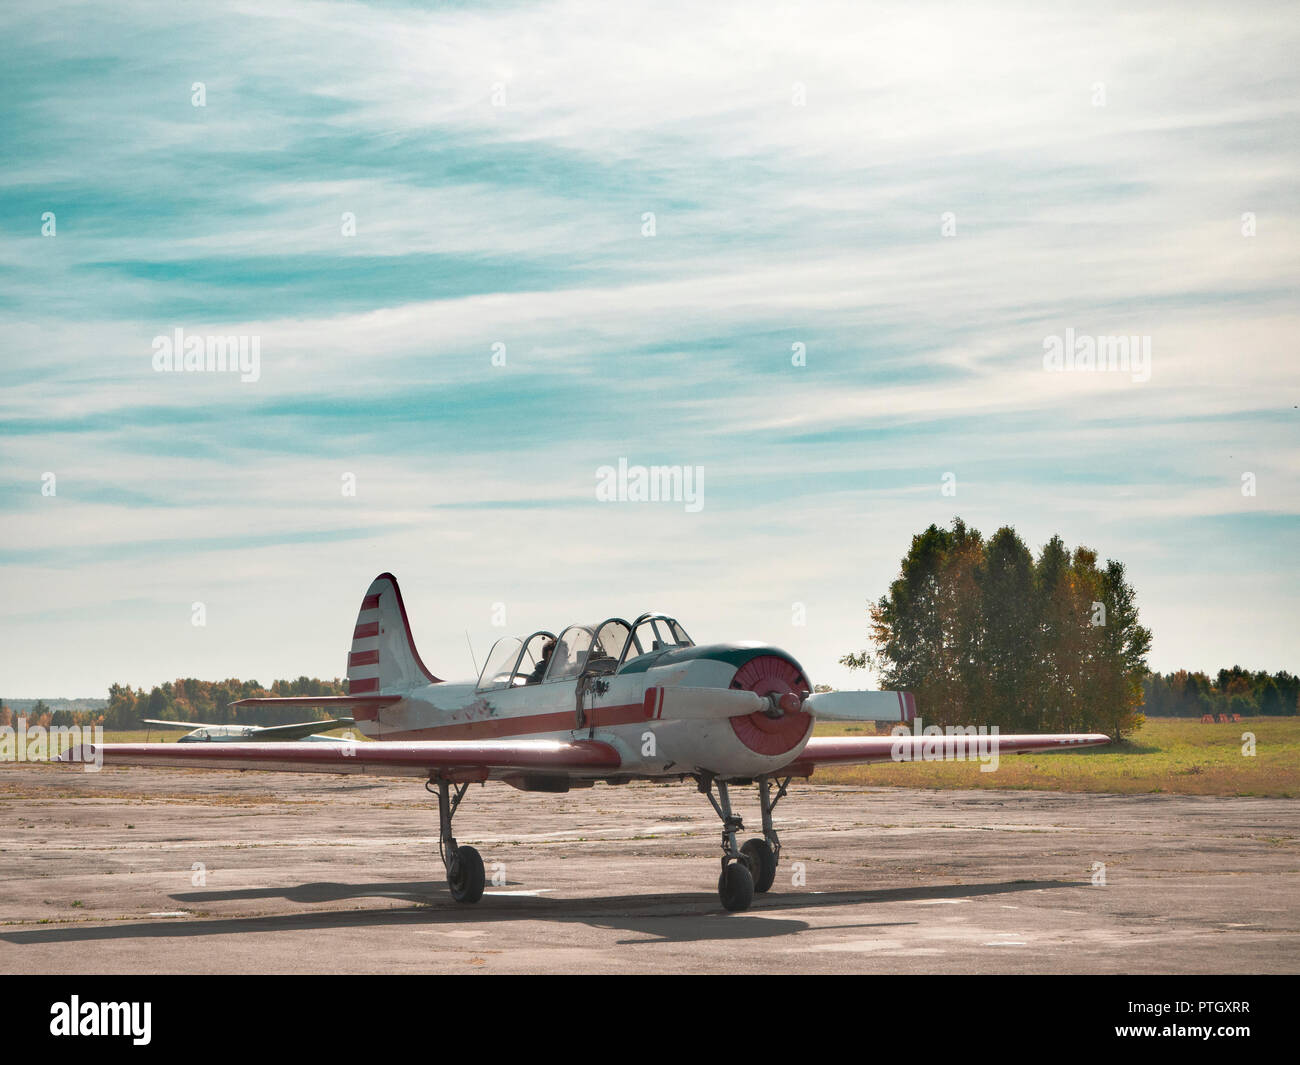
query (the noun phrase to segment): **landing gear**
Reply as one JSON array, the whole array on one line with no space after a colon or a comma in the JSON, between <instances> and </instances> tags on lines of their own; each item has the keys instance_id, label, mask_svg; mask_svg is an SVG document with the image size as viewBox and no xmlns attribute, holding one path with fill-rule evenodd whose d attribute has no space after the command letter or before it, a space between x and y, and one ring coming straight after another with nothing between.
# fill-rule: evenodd
<instances>
[{"instance_id":1,"label":"landing gear","mask_svg":"<svg viewBox=\"0 0 1300 1065\"><path fill-rule=\"evenodd\" d=\"M452 819L469 786L468 782L457 785L454 797L450 793L451 785L445 781L437 781L440 827L439 850L446 870L449 889L454 900L460 903L471 904L480 901L485 887L485 873L482 859L478 851L470 845L459 846L452 834ZM431 782L426 782L426 789L432 791Z\"/></svg>"},{"instance_id":2,"label":"landing gear","mask_svg":"<svg viewBox=\"0 0 1300 1065\"><path fill-rule=\"evenodd\" d=\"M747 841L741 851L749 862L755 883L755 891L765 893L770 889L774 881L781 849L779 837L773 825L772 812L777 804L786 794L791 778L787 777L779 786L774 798L771 793L771 780L765 777L759 779L758 786L764 835L763 839L754 838Z\"/></svg>"},{"instance_id":3,"label":"landing gear","mask_svg":"<svg viewBox=\"0 0 1300 1065\"><path fill-rule=\"evenodd\" d=\"M755 890L755 884L745 861L737 861L724 866L719 878L718 887L719 896L724 908L731 912L739 912L748 909L752 902Z\"/></svg>"},{"instance_id":4,"label":"landing gear","mask_svg":"<svg viewBox=\"0 0 1300 1065\"><path fill-rule=\"evenodd\" d=\"M763 839L755 837L747 841L741 848L741 854L751 873L754 892L765 893L770 889L774 881L777 867L777 860L772 847Z\"/></svg>"},{"instance_id":5,"label":"landing gear","mask_svg":"<svg viewBox=\"0 0 1300 1065\"><path fill-rule=\"evenodd\" d=\"M471 846L458 846L447 865L447 875L449 890L454 900L461 903L475 903L481 898L485 887L485 873L483 861L476 849Z\"/></svg>"},{"instance_id":6,"label":"landing gear","mask_svg":"<svg viewBox=\"0 0 1300 1065\"><path fill-rule=\"evenodd\" d=\"M727 784L709 774L702 774L696 778L699 791L705 794L723 822L721 872L718 883L718 893L723 906L730 912L741 912L751 905L755 889L755 879L749 862L737 845L736 832L745 830L741 818L732 813ZM717 798L713 793L716 786Z\"/></svg>"}]
</instances>

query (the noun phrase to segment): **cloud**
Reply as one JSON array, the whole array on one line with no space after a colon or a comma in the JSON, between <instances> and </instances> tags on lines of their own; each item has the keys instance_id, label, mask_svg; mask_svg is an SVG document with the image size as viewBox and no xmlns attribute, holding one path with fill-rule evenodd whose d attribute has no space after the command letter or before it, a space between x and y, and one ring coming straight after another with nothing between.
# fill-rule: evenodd
<instances>
[{"instance_id":1,"label":"cloud","mask_svg":"<svg viewBox=\"0 0 1300 1065\"><path fill-rule=\"evenodd\" d=\"M883 591L914 531L959 512L986 531L1010 521L1034 544L1056 533L1132 563L1141 605L1158 619L1154 664L1286 666L1299 590L1281 559L1300 497L1294 390L1297 33L1268 5L1227 14L1210 5L1033 10L1018 6L787 4L709 10L686 4L418 6L371 3L215 3L198 12L134 1L109 10L73 3L0 15L6 168L0 176L0 531L9 692L90 695L114 679L148 683L176 674L335 672L359 585L392 567L419 604L434 656L459 660L463 630L504 600L522 630L662 604L708 638L768 638L791 647L819 681L854 682L834 662L862 641L865 602ZM699 514L594 501L594 470L618 459L706 466L706 509ZM152 372L151 340L174 330L260 338L261 379ZM1152 378L1043 372L1043 337L1065 331L1152 337ZM1212 634L1179 604L1224 597L1202 563L1227 556L1251 602L1228 601ZM207 635L190 631L188 603L213 600ZM790 626L792 602L809 604L809 627ZM69 640L81 651L56 672L50 664ZM58 497L40 495L42 473L58 473ZM956 472L959 495L939 495L943 472ZM359 478L355 500L339 494L345 471ZM57 237L41 236L43 212L57 215ZM1258 496L1240 495L1245 471L1257 476Z\"/></svg>"}]
</instances>

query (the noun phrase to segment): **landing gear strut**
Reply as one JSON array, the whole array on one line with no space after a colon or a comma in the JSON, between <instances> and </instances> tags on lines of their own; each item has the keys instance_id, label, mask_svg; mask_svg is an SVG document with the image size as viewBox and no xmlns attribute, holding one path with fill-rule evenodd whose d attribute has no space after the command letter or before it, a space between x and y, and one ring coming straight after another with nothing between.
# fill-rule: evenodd
<instances>
[{"instance_id":1,"label":"landing gear strut","mask_svg":"<svg viewBox=\"0 0 1300 1065\"><path fill-rule=\"evenodd\" d=\"M450 794L451 785L446 781L437 781L440 828L439 851L446 870L449 889L454 901L467 904L476 903L482 896L485 885L485 873L482 859L475 847L458 845L452 833L452 819L469 786L467 782L457 785L454 796ZM431 793L433 780L424 785Z\"/></svg>"},{"instance_id":2,"label":"landing gear strut","mask_svg":"<svg viewBox=\"0 0 1300 1065\"><path fill-rule=\"evenodd\" d=\"M737 846L736 832L745 830L741 818L732 812L726 783L715 779L710 773L696 777L698 788L708 799L723 822L721 872L718 883L718 893L724 908L731 912L741 912L751 905L755 889L755 880L749 862ZM717 798L712 794L716 785Z\"/></svg>"},{"instance_id":3,"label":"landing gear strut","mask_svg":"<svg viewBox=\"0 0 1300 1065\"><path fill-rule=\"evenodd\" d=\"M749 864L756 892L765 894L771 887L775 878L781 847L778 835L772 822L772 812L777 804L786 794L791 778L787 777L778 787L775 797L771 794L771 780L765 777L758 780L758 788L762 814L763 838L750 838L741 849L741 854Z\"/></svg>"}]
</instances>

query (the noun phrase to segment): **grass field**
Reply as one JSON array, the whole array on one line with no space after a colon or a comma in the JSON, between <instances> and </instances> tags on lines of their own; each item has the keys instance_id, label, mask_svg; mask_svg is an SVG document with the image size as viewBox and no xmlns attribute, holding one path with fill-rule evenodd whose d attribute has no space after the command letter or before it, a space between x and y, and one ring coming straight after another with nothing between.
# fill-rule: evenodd
<instances>
[{"instance_id":1,"label":"grass field","mask_svg":"<svg viewBox=\"0 0 1300 1065\"><path fill-rule=\"evenodd\" d=\"M818 783L942 789L967 788L1055 790L1073 792L1150 793L1300 798L1300 718L1254 717L1230 725L1202 724L1196 719L1152 718L1133 736L1116 745L1056 753L1002 756L996 772L981 772L978 762L937 762L889 763L821 769L812 778ZM154 730L106 731L105 742L174 742L183 732ZM873 735L873 726L826 724L817 726L816 735ZM1255 756L1242 755L1245 733L1255 735Z\"/></svg>"},{"instance_id":2,"label":"grass field","mask_svg":"<svg viewBox=\"0 0 1300 1065\"><path fill-rule=\"evenodd\" d=\"M1138 732L1116 745L1047 754L1010 755L1002 757L996 772L981 772L977 762L928 762L875 764L818 770L813 778L815 782L942 789L955 788L1034 789L1077 792L1148 793L1295 798L1300 796L1300 717L1253 717L1229 725L1200 723L1198 719L1150 718ZM816 736L872 734L872 726L817 725ZM1242 754L1245 733L1254 734L1256 755L1249 757Z\"/></svg>"}]
</instances>

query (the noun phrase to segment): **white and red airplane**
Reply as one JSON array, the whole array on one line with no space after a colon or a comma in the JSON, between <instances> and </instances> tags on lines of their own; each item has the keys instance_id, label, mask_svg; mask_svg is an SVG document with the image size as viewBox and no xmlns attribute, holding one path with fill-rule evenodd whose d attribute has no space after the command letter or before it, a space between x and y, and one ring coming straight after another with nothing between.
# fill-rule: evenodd
<instances>
[{"instance_id":1,"label":"white and red airplane","mask_svg":"<svg viewBox=\"0 0 1300 1065\"><path fill-rule=\"evenodd\" d=\"M915 716L911 694L888 692L814 692L802 667L787 652L759 643L694 644L677 620L657 612L568 629L497 640L477 681L446 683L429 672L416 650L396 578L386 573L373 580L360 606L348 661L349 696L254 698L233 705L322 707L351 713L368 743L106 744L101 751L106 765L142 765L413 776L439 795L440 847L451 895L457 902L477 903L485 887L484 862L475 847L458 844L452 833L453 817L471 783L500 779L523 791L557 792L640 779L690 778L709 800L723 824L719 896L726 910L741 911L773 884L781 847L771 813L794 778L808 778L819 765L972 757L990 738L970 736L812 737L814 720L910 720ZM1105 734L996 736L996 752L1049 751L1109 743ZM743 822L732 810L728 788L734 784L757 785L763 834L737 845ZM68 761L89 760L95 752L72 750L62 757Z\"/></svg>"}]
</instances>

